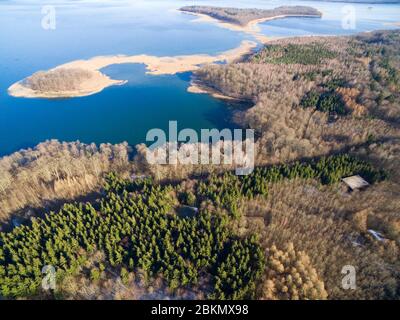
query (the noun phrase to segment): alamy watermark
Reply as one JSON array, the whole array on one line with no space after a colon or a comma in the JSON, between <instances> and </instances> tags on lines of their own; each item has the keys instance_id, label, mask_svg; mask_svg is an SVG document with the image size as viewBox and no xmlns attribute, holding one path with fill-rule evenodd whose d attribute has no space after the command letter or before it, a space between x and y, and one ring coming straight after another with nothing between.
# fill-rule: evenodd
<instances>
[{"instance_id":1,"label":"alamy watermark","mask_svg":"<svg viewBox=\"0 0 400 320\"><path fill-rule=\"evenodd\" d=\"M345 275L342 279L342 288L346 290L353 289L351 290L355 290L356 288L356 270L354 266L350 265L346 265L342 267L341 273Z\"/></svg>"},{"instance_id":2,"label":"alamy watermark","mask_svg":"<svg viewBox=\"0 0 400 320\"><path fill-rule=\"evenodd\" d=\"M224 129L220 130L214 129L201 129L200 138L198 134L195 130L187 128L178 132L177 121L169 121L168 138L166 132L160 128L152 129L146 134L146 142L154 142L147 150L146 155L146 159L149 164L192 165L230 165L234 167L237 175L246 175L252 173L254 169L255 148L254 143L254 130L250 129Z\"/></svg>"},{"instance_id":3,"label":"alamy watermark","mask_svg":"<svg viewBox=\"0 0 400 320\"><path fill-rule=\"evenodd\" d=\"M55 290L56 288L56 272L54 266L50 265L45 265L42 269L42 274L44 275L42 279L42 289L46 291L51 290Z\"/></svg>"}]
</instances>

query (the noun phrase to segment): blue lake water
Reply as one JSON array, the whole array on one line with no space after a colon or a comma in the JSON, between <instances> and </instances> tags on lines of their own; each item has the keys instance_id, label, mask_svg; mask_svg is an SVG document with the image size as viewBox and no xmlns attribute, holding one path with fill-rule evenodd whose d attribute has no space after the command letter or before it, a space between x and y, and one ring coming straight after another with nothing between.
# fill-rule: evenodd
<instances>
[{"instance_id":1,"label":"blue lake water","mask_svg":"<svg viewBox=\"0 0 400 320\"><path fill-rule=\"evenodd\" d=\"M42 28L42 6L31 0L0 0L0 156L24 148L31 147L44 140L54 138L64 141L80 140L87 143L118 142L127 141L132 145L144 142L147 131L153 128L167 129L169 120L177 120L179 128L222 128L227 126L227 104L206 95L191 94L186 91L190 80L190 73L167 76L156 76L146 75L144 66L136 64L114 65L102 70L113 78L128 80L128 84L108 88L95 95L79 98L54 100L15 98L8 96L7 89L11 84L39 70L45 70L76 59L85 59L100 55L128 54L175 55L204 53L214 54L237 47L243 39L253 39L249 35L220 28L212 24L193 22L195 17L175 11L181 6L189 4L248 7L271 8L284 4L306 4L320 9L324 14L323 19L290 18L267 22L262 25L262 33L271 36L290 36L316 34L347 34L378 29L395 28L388 23L399 21L400 5L378 5L358 4L354 5L356 16L355 29L343 29L341 24L344 4L294 1L264 1L260 0L246 1L179 1L157 0L127 1L120 0L100 1L52 1L56 10L56 30L46 30Z\"/></svg>"}]
</instances>

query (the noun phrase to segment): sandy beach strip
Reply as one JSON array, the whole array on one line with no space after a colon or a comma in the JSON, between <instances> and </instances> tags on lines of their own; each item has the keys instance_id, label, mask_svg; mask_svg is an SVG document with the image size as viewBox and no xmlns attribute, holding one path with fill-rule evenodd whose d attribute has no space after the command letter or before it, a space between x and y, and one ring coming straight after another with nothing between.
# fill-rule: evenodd
<instances>
[{"instance_id":1,"label":"sandy beach strip","mask_svg":"<svg viewBox=\"0 0 400 320\"><path fill-rule=\"evenodd\" d=\"M218 91L206 85L200 81L194 79L190 82L190 86L188 87L187 92L197 94L206 94L210 95L215 98L224 100L233 101L240 101L240 99L236 99L236 98L225 95Z\"/></svg>"},{"instance_id":2,"label":"sandy beach strip","mask_svg":"<svg viewBox=\"0 0 400 320\"><path fill-rule=\"evenodd\" d=\"M8 92L11 95L15 97L34 98L58 98L77 97L81 97L90 95L95 94L102 91L106 87L114 85L121 85L127 82L123 80L114 80L105 75L98 71L93 71L93 75L91 79L83 81L80 85L80 88L76 90L66 91L58 92L60 91L48 91L44 92L38 91L33 90L23 84L24 80L18 82L9 87Z\"/></svg>"},{"instance_id":3,"label":"sandy beach strip","mask_svg":"<svg viewBox=\"0 0 400 320\"><path fill-rule=\"evenodd\" d=\"M161 57L146 55L140 55L128 56L124 55L108 56L99 56L86 60L77 60L60 65L48 71L53 71L59 69L80 69L89 71L93 73L91 79L83 81L80 85L79 90L69 91L49 92L35 91L24 85L25 79L11 85L8 89L9 95L16 97L41 98L54 98L81 97L97 93L110 86L123 84L127 81L111 79L100 71L101 69L114 64L137 63L146 65L147 73L154 75L168 75L197 70L201 65L219 62L232 62L249 53L257 47L257 43L252 41L244 40L237 48L226 51L214 56L205 54L174 56Z\"/></svg>"}]
</instances>

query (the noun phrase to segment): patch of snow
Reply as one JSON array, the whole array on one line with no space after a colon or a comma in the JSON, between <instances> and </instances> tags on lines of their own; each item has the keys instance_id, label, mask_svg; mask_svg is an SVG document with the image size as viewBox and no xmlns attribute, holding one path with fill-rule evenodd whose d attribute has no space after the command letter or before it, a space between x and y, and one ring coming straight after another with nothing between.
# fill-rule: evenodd
<instances>
[{"instance_id":1,"label":"patch of snow","mask_svg":"<svg viewBox=\"0 0 400 320\"><path fill-rule=\"evenodd\" d=\"M375 239L379 241L383 241L385 239L382 234L374 230L370 229L368 229L368 231Z\"/></svg>"}]
</instances>

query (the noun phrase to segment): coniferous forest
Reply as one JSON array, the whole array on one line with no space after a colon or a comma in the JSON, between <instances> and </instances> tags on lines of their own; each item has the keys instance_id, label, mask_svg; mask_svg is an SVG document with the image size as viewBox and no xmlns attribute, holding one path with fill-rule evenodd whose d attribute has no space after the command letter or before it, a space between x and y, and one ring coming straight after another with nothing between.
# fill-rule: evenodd
<instances>
[{"instance_id":1,"label":"coniferous forest","mask_svg":"<svg viewBox=\"0 0 400 320\"><path fill-rule=\"evenodd\" d=\"M13 299L330 299L398 299L400 295L400 120L399 96L400 80L400 31L394 30L339 37L310 37L274 40L241 61L201 66L192 76L205 87L232 99L232 120L241 127L255 129L255 168L251 174L238 177L231 166L193 165L152 165L145 161L146 145L137 145L135 152L127 143L98 145L51 140L0 159L0 298ZM357 289L345 290L342 285L343 266L353 266L357 274ZM368 183L361 188L352 188L342 180L356 175ZM49 269L54 271L55 285L50 291L43 288L42 282Z\"/></svg>"}]
</instances>

